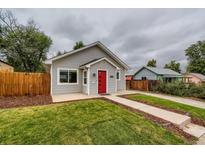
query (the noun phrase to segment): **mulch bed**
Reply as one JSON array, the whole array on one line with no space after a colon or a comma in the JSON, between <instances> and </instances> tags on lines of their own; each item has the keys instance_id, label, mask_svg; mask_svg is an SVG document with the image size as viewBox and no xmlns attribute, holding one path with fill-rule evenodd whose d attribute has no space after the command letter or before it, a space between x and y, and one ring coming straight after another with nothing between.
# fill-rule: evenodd
<instances>
[{"instance_id":1,"label":"mulch bed","mask_svg":"<svg viewBox=\"0 0 205 154\"><path fill-rule=\"evenodd\" d=\"M146 113L142 111L135 109L132 108L125 105L120 104L112 100L105 98L100 98L102 99L110 101L115 104L119 106L123 107L130 111L135 112L136 112L142 115L147 119L153 121L153 122L162 126L169 131L176 133L179 135L180 135L186 138L187 140L192 141L196 141L197 139L197 138L185 132L181 129L175 125L165 120L154 116Z\"/></svg>"},{"instance_id":2,"label":"mulch bed","mask_svg":"<svg viewBox=\"0 0 205 154\"><path fill-rule=\"evenodd\" d=\"M22 107L29 106L44 105L51 104L52 102L52 97L49 95L38 95L36 96L16 96L4 97L0 97L0 108L7 108Z\"/></svg>"},{"instance_id":3,"label":"mulch bed","mask_svg":"<svg viewBox=\"0 0 205 154\"><path fill-rule=\"evenodd\" d=\"M156 107L170 111L184 115L190 116L191 117L191 122L195 124L200 125L205 127L205 121L201 119L193 117L190 115L188 114L190 113L186 112L180 110L172 109L162 106L155 104L150 104L149 102L140 100L136 100L139 102L142 103L152 106ZM129 95L119 95L118 97L126 98L127 99L131 100L133 99L131 99L127 97ZM135 94L130 94L133 95L137 95ZM135 100L133 100L133 101L137 101Z\"/></svg>"}]
</instances>

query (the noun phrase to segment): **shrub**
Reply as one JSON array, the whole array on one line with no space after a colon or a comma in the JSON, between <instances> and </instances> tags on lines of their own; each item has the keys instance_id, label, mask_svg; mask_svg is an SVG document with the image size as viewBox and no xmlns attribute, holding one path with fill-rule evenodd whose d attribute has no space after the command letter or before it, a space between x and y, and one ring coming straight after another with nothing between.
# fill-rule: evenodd
<instances>
[{"instance_id":1,"label":"shrub","mask_svg":"<svg viewBox=\"0 0 205 154\"><path fill-rule=\"evenodd\" d=\"M205 84L203 84L199 86L198 86L194 84L186 84L182 82L174 82L170 83L160 82L160 84L159 84L152 89L153 91L158 92L174 95L181 96L195 97L205 99Z\"/></svg>"}]
</instances>

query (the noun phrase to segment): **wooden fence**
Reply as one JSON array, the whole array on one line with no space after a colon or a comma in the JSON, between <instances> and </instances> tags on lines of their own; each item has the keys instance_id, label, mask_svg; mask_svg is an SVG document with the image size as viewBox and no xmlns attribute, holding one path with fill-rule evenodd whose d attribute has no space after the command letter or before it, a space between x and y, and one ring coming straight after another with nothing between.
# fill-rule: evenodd
<instances>
[{"instance_id":1,"label":"wooden fence","mask_svg":"<svg viewBox=\"0 0 205 154\"><path fill-rule=\"evenodd\" d=\"M46 73L32 73L14 72L0 72L0 96L14 96L33 95L43 95L50 94L50 74Z\"/></svg>"},{"instance_id":2,"label":"wooden fence","mask_svg":"<svg viewBox=\"0 0 205 154\"><path fill-rule=\"evenodd\" d=\"M127 80L126 83L126 89L135 90L149 91L153 89L152 88L158 84L159 84L159 81L151 80L129 80L131 81Z\"/></svg>"}]
</instances>

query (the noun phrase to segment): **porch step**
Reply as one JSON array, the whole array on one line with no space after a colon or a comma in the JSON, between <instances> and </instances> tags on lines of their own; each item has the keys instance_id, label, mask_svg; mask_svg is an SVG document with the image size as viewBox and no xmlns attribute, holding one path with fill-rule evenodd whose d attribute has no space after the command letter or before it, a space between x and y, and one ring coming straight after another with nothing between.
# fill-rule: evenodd
<instances>
[{"instance_id":1,"label":"porch step","mask_svg":"<svg viewBox=\"0 0 205 154\"><path fill-rule=\"evenodd\" d=\"M186 124L188 125L184 126L183 131L185 131L185 132L194 136L198 138L199 138L204 135L205 135L205 127L200 126L192 123L189 123L191 124Z\"/></svg>"}]
</instances>

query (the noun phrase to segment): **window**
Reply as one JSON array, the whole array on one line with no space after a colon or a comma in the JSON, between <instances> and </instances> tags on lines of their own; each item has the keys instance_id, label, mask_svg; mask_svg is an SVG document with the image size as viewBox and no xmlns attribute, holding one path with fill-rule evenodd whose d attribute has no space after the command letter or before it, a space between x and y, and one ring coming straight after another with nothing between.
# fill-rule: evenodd
<instances>
[{"instance_id":1,"label":"window","mask_svg":"<svg viewBox=\"0 0 205 154\"><path fill-rule=\"evenodd\" d=\"M87 71L83 71L83 84L86 85L87 85Z\"/></svg>"},{"instance_id":2,"label":"window","mask_svg":"<svg viewBox=\"0 0 205 154\"><path fill-rule=\"evenodd\" d=\"M77 70L69 70L69 83L77 83Z\"/></svg>"},{"instance_id":3,"label":"window","mask_svg":"<svg viewBox=\"0 0 205 154\"><path fill-rule=\"evenodd\" d=\"M142 80L147 80L147 78L146 77L142 77Z\"/></svg>"},{"instance_id":4,"label":"window","mask_svg":"<svg viewBox=\"0 0 205 154\"><path fill-rule=\"evenodd\" d=\"M58 69L58 84L78 84L78 70L76 69L69 69L65 68L62 68Z\"/></svg>"},{"instance_id":5,"label":"window","mask_svg":"<svg viewBox=\"0 0 205 154\"><path fill-rule=\"evenodd\" d=\"M60 83L68 83L68 70L60 70Z\"/></svg>"},{"instance_id":6,"label":"window","mask_svg":"<svg viewBox=\"0 0 205 154\"><path fill-rule=\"evenodd\" d=\"M119 80L120 80L120 71L117 71L116 75L116 79Z\"/></svg>"}]
</instances>

